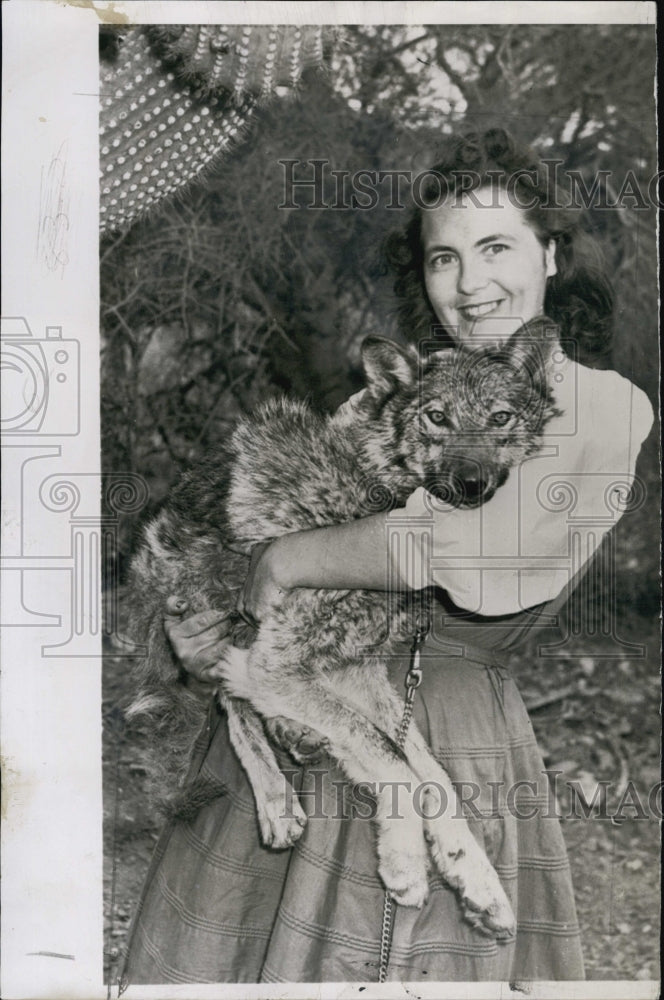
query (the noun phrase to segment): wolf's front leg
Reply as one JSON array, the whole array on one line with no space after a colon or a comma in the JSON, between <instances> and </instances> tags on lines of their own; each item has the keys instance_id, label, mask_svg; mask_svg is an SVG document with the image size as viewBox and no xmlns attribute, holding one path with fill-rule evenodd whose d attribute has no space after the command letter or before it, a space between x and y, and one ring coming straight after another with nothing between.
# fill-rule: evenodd
<instances>
[{"instance_id":1,"label":"wolf's front leg","mask_svg":"<svg viewBox=\"0 0 664 1000\"><path fill-rule=\"evenodd\" d=\"M258 641L251 649L250 670L244 668L232 651L224 658L225 687L235 695L248 698L263 716L282 714L319 732L328 742L331 754L351 781L368 786L375 791L377 810L379 873L391 896L402 905L422 906L428 895L428 857L421 820L412 807L412 794L415 776L395 744L362 713L334 690L334 673L325 681L321 674L295 662L295 647L291 647L287 663L268 643L263 653L270 658L270 669L262 666Z\"/></svg>"},{"instance_id":2,"label":"wolf's front leg","mask_svg":"<svg viewBox=\"0 0 664 1000\"><path fill-rule=\"evenodd\" d=\"M261 838L266 846L278 849L290 847L299 839L306 824L306 816L295 793L280 770L274 753L265 734L261 720L248 702L222 694L220 699L228 717L229 736L234 749L247 775L254 795ZM243 649L238 653L247 653Z\"/></svg>"}]
</instances>

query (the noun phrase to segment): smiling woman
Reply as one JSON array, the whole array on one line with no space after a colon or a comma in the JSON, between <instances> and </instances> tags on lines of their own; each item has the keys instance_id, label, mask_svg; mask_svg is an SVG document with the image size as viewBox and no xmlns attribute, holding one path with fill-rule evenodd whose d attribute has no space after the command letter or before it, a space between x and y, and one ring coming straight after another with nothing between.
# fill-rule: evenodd
<instances>
[{"instance_id":1,"label":"smiling woman","mask_svg":"<svg viewBox=\"0 0 664 1000\"><path fill-rule=\"evenodd\" d=\"M432 876L429 898L421 908L397 907L390 954L371 825L339 812L339 791L347 782L334 763L301 775L308 822L295 848L272 854L259 841L250 787L229 743L226 718L212 702L193 774L224 785L225 793L165 830L150 870L130 942L124 978L131 983L364 981L384 977L400 981L557 980L583 978L583 960L567 855L555 811L551 812L548 779L525 708L508 668L509 653L530 631L554 620L605 535L627 507L614 494L633 482L635 458L653 420L646 396L615 372L595 370L577 361L601 358L609 340L613 295L596 253L529 150L518 147L502 129L453 139L446 160L433 170L445 179L451 201L441 202L438 184L428 207L418 204L406 228L388 243L405 334L425 352L486 341L519 375L517 393L495 383L490 407L483 372L476 361L432 397L418 395L419 415L436 429L434 447L445 457L446 434L471 398L484 432L463 442L464 478L484 484L490 459L481 460L482 448L505 447L511 421L524 406L534 381L527 360L534 351L551 415L544 444L487 493L485 503L455 510L422 487L409 496L403 508L335 525L287 534L254 551L239 609L269 629L272 611L292 588L346 590L431 589L435 596L429 637L420 652L424 678L413 701L413 722L456 783L473 791L466 803L471 829L494 865L517 918L516 934L494 940L463 922L451 891ZM193 618L167 628L186 674L213 689L226 632L222 624ZM352 398L334 418L336 426L376 418L375 403L366 391ZM387 440L398 460L402 415L395 406ZM389 667L391 682L402 690L409 660L395 656ZM582 526L580 537L570 535L570 491ZM525 170L529 174L515 203L513 179ZM529 343L524 354L502 346L507 339Z\"/></svg>"},{"instance_id":2,"label":"smiling woman","mask_svg":"<svg viewBox=\"0 0 664 1000\"><path fill-rule=\"evenodd\" d=\"M515 205L504 188L481 187L478 191L466 194L446 205L427 211L422 224L425 284L428 297L437 316L455 342L469 347L485 341L502 344L523 324L543 312L547 280L556 273L554 239L542 242L528 223L522 210Z\"/></svg>"},{"instance_id":3,"label":"smiling woman","mask_svg":"<svg viewBox=\"0 0 664 1000\"><path fill-rule=\"evenodd\" d=\"M517 145L504 129L492 129L483 134L469 133L449 142L444 157L428 171L408 225L388 239L387 256L397 276L395 289L399 297L401 325L405 336L414 342L430 335L431 329L442 324L444 334L453 341L455 329L469 334L476 320L488 320L477 327L477 335L502 339L537 314L545 314L559 326L561 342L568 356L592 366L603 365L611 343L614 296L597 243L585 232L583 215L545 163L526 147Z\"/></svg>"}]
</instances>

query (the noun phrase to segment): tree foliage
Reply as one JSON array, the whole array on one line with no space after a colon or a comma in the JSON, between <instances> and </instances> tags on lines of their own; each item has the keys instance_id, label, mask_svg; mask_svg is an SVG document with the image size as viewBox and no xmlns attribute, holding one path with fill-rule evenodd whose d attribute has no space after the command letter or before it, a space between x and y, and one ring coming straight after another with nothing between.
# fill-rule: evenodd
<instances>
[{"instance_id":1,"label":"tree foliage","mask_svg":"<svg viewBox=\"0 0 664 1000\"><path fill-rule=\"evenodd\" d=\"M611 203L630 172L643 193L655 169L653 80L655 55L654 32L639 26L430 25L349 27L326 75L307 78L296 100L276 100L255 122L241 145L184 195L125 232L114 234L102 243L102 415L105 468L141 472L158 500L180 469L227 431L235 416L271 391L282 389L309 398L323 408L333 408L359 386L359 343L370 332L396 335L389 279L381 270L379 249L386 232L404 221L383 196L373 210L283 208L285 169L280 160L326 159L325 201L332 206L337 198L333 170L418 170L432 163L442 136L466 125L504 124L543 154L578 172L588 192L597 178ZM593 209L590 220L605 249L619 294L613 365L652 393L656 393L656 267L655 210L626 198L621 209ZM298 177L312 177L306 163Z\"/></svg>"}]
</instances>

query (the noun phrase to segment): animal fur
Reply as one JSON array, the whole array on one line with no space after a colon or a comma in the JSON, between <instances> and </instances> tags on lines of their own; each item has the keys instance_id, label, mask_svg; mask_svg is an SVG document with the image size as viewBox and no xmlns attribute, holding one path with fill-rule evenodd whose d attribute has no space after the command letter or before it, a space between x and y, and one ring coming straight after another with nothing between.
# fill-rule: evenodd
<instances>
[{"instance_id":1,"label":"animal fur","mask_svg":"<svg viewBox=\"0 0 664 1000\"><path fill-rule=\"evenodd\" d=\"M230 441L185 475L156 519L149 525L131 571L133 637L149 646L141 667L134 711L145 711L155 724L155 743L164 781L180 788L178 809L186 808L188 792L200 801L201 789L181 788L201 710L188 692L163 630L162 616L169 595L187 599L190 612L234 608L254 545L289 532L343 522L370 514L378 491L385 508L402 505L417 486L424 486L456 505L474 506L487 500L505 480L511 467L538 450L544 426L555 410L541 361L543 331L534 323L515 334L504 348L442 350L425 357L378 338L369 338L362 347L367 386L354 421L316 415L307 405L281 398L265 403L252 417L240 420ZM404 703L388 681L385 664L408 611L403 596L375 592L296 589L264 619L254 641L238 618L222 665L224 674L220 695L233 745L253 787L263 843L278 848L294 843L307 820L297 800L287 815L284 781L262 721L283 717L318 731L350 781L386 789L377 795L378 872L392 897L404 905L421 906L427 897L429 853L437 870L457 892L466 919L488 933L506 933L513 927L512 911L497 876L463 820L439 808L436 782L452 804L456 799L449 777L430 753L414 723L409 728L403 752L395 745ZM401 822L389 821L393 781L408 781L410 789L430 781L424 820L411 808Z\"/></svg>"}]
</instances>

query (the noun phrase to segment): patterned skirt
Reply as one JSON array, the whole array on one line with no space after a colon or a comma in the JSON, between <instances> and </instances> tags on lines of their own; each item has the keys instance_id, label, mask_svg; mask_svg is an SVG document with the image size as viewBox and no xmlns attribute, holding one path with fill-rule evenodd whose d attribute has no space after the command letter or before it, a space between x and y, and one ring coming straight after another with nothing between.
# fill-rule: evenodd
<instances>
[{"instance_id":1,"label":"patterned skirt","mask_svg":"<svg viewBox=\"0 0 664 1000\"><path fill-rule=\"evenodd\" d=\"M377 872L376 837L367 802L347 794L347 778L329 762L302 771L296 779L309 820L303 835L293 849L276 852L261 846L251 789L230 745L224 717L216 714L201 753L201 771L225 782L227 793L204 807L192 821L169 824L157 845L130 936L121 984L206 983L377 981L384 893ZM456 895L433 873L428 901L421 910L396 906L388 978L405 982L583 980L583 963L568 860L547 777L525 706L498 650L507 651L526 627L517 615L504 623L492 619L485 630L476 622L428 641L423 654L423 680L417 694L414 717L433 753L454 780L472 833L482 844L512 902L517 921L517 935L505 940L484 935L463 921ZM391 680L402 691L409 658L405 654L390 664Z\"/></svg>"}]
</instances>

